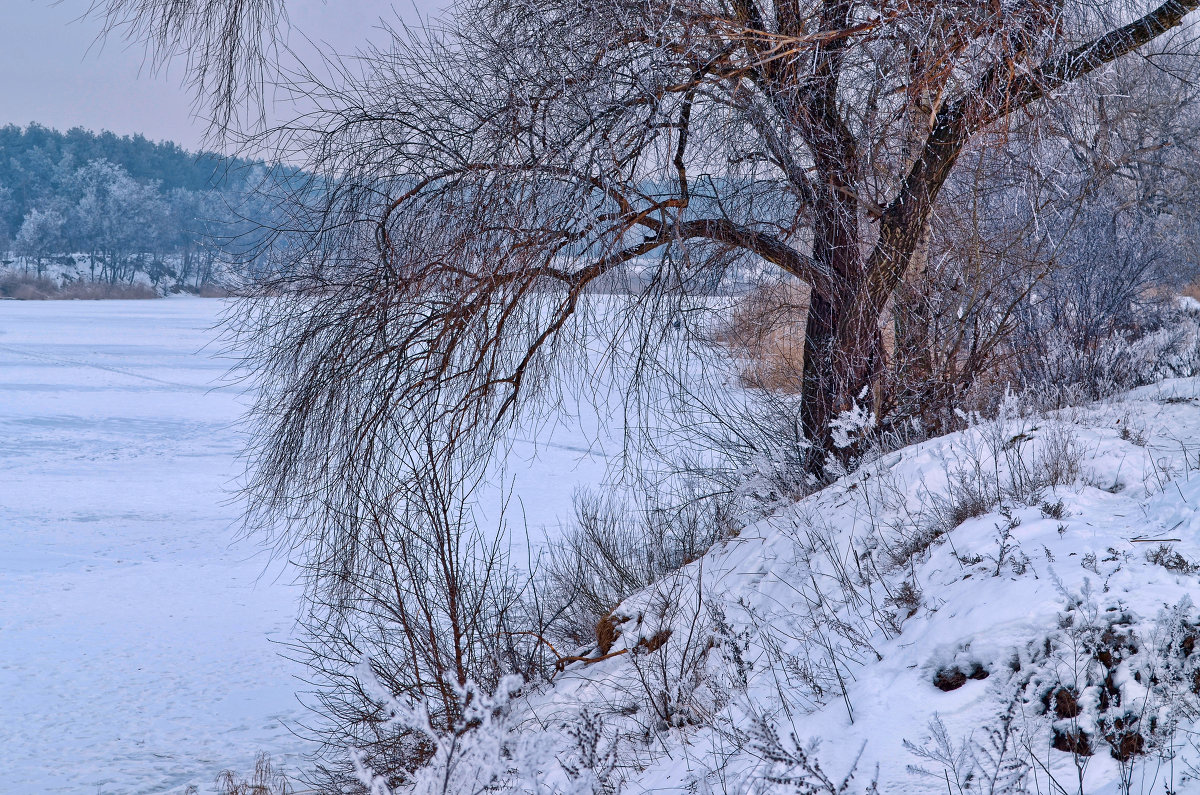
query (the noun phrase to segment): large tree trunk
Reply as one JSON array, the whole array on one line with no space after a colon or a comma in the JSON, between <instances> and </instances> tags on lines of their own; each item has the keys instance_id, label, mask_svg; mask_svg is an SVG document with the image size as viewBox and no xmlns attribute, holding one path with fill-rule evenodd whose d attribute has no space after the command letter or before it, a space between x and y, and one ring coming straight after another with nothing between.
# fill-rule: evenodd
<instances>
[{"instance_id":1,"label":"large tree trunk","mask_svg":"<svg viewBox=\"0 0 1200 795\"><path fill-rule=\"evenodd\" d=\"M825 453L837 453L830 424L841 413L857 405L874 409L886 402L882 394L885 359L880 324L889 301L902 280L929 221L934 201L962 150L969 133L961 108L944 108L896 196L879 218L879 235L873 248L865 258L857 237L858 206L850 179L828 180L829 188L815 214L814 259L837 276L829 295L813 294L807 322L802 397L802 426L808 439ZM850 447L842 455L854 453Z\"/></svg>"},{"instance_id":2,"label":"large tree trunk","mask_svg":"<svg viewBox=\"0 0 1200 795\"><path fill-rule=\"evenodd\" d=\"M833 441L831 424L840 413L850 410L856 405L874 410L881 398L882 381L881 377L884 364L883 338L879 328L883 307L856 300L856 291L847 291L833 300L814 294L810 302L805 332L801 420L806 437L823 453L839 452ZM814 466L819 469L824 462L813 459Z\"/></svg>"}]
</instances>

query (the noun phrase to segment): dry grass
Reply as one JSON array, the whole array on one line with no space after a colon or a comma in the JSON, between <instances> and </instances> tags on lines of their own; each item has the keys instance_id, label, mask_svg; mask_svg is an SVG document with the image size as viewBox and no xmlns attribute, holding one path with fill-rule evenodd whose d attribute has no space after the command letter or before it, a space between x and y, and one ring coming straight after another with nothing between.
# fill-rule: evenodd
<instances>
[{"instance_id":1,"label":"dry grass","mask_svg":"<svg viewBox=\"0 0 1200 795\"><path fill-rule=\"evenodd\" d=\"M788 393L799 392L802 384L804 335L809 299L809 288L802 284L775 284L756 288L733 312L728 326L719 336L719 340L745 359L739 376L746 386Z\"/></svg>"},{"instance_id":2,"label":"dry grass","mask_svg":"<svg viewBox=\"0 0 1200 795\"><path fill-rule=\"evenodd\" d=\"M21 300L42 300L52 297L58 290L57 285L49 279L29 276L12 274L0 278L0 297Z\"/></svg>"},{"instance_id":3,"label":"dry grass","mask_svg":"<svg viewBox=\"0 0 1200 795\"><path fill-rule=\"evenodd\" d=\"M293 790L287 776L273 766L269 756L265 753L260 753L256 761L255 770L247 777L243 777L230 770L223 771L217 778L217 790L220 795L292 795Z\"/></svg>"},{"instance_id":4,"label":"dry grass","mask_svg":"<svg viewBox=\"0 0 1200 795\"><path fill-rule=\"evenodd\" d=\"M234 296L236 293L228 288L214 283L206 283L198 288L196 293L199 297L210 298L226 298Z\"/></svg>"},{"instance_id":5,"label":"dry grass","mask_svg":"<svg viewBox=\"0 0 1200 795\"><path fill-rule=\"evenodd\" d=\"M783 393L798 393L801 389L804 358L804 342L809 302L809 287L801 283L777 283L759 287L747 296L733 311L728 325L718 337L718 341L726 345L742 356L744 360L739 376L745 386ZM886 359L892 360L896 343L890 308L880 321Z\"/></svg>"},{"instance_id":6,"label":"dry grass","mask_svg":"<svg viewBox=\"0 0 1200 795\"><path fill-rule=\"evenodd\" d=\"M60 286L51 279L18 274L11 274L0 278L0 297L18 300L90 300L113 299L148 299L157 298L158 294L152 289L143 285L113 284L102 282L74 281Z\"/></svg>"}]
</instances>

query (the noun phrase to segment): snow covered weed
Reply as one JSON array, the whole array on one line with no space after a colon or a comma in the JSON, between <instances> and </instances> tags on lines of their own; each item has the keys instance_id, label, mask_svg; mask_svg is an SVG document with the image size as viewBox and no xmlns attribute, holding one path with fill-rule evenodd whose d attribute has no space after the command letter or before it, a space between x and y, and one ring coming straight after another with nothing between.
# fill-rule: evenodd
<instances>
[{"instance_id":1,"label":"snow covered weed","mask_svg":"<svg viewBox=\"0 0 1200 795\"><path fill-rule=\"evenodd\" d=\"M804 745L793 733L788 744L783 741L772 724L762 721L756 721L753 727L753 752L766 763L767 768L759 774L763 782L785 787L801 795L879 795L878 767L873 778L862 787L857 786L858 758L854 762L847 773L840 777L831 778L822 767L816 756L820 744L815 741Z\"/></svg>"},{"instance_id":2,"label":"snow covered weed","mask_svg":"<svg viewBox=\"0 0 1200 795\"><path fill-rule=\"evenodd\" d=\"M909 772L930 781L930 790L957 793L1087 793L1101 791L1088 769L1098 765L1115 769L1115 786L1102 789L1126 795L1149 795L1154 792L1177 793L1187 783L1200 781L1188 770L1200 748L1190 741L1200 714L1200 654L1196 654L1200 623L1191 600L1184 595L1173 607L1163 608L1152 621L1141 621L1114 606L1103 607L1086 579L1081 594L1063 593L1067 601L1057 629L1017 650L1001 675L1006 678L997 685L1001 705L995 717L956 742L938 715L929 720L928 733L920 744L906 740L903 747L921 763L907 767Z\"/></svg>"},{"instance_id":3,"label":"snow covered weed","mask_svg":"<svg viewBox=\"0 0 1200 795\"><path fill-rule=\"evenodd\" d=\"M231 770L223 771L217 778L217 795L291 795L295 792L287 776L273 765L269 756L265 753L260 753L256 760L254 771L246 778Z\"/></svg>"},{"instance_id":4,"label":"snow covered weed","mask_svg":"<svg viewBox=\"0 0 1200 795\"><path fill-rule=\"evenodd\" d=\"M1071 325L1051 325L1038 331L1039 340L1035 347L1018 357L1018 370L1023 388L1045 408L1062 408L1108 397L1123 391L1171 378L1189 377L1200 374L1200 313L1192 305L1181 305L1168 308L1146 309L1148 316L1141 325L1115 330L1109 335L1089 345L1081 345Z\"/></svg>"},{"instance_id":5,"label":"snow covered weed","mask_svg":"<svg viewBox=\"0 0 1200 795\"><path fill-rule=\"evenodd\" d=\"M524 684L518 676L505 677L493 693L488 693L473 683L450 685L458 702L460 718L449 732L436 727L423 703L394 699L382 685L375 681L375 694L385 705L384 721L400 732L424 734L432 748L429 761L399 784L373 770L367 755L356 749L348 749L358 783L369 795L475 795L479 793L506 791L538 795L617 795L620 790L615 749L605 734L604 720L583 709L573 721L533 730L515 708ZM364 681L370 681L370 672L364 672Z\"/></svg>"},{"instance_id":6,"label":"snow covered weed","mask_svg":"<svg viewBox=\"0 0 1200 795\"><path fill-rule=\"evenodd\" d=\"M1017 400L1010 395L995 420L984 423L973 417L971 429L954 436L943 458L943 472L934 484L923 484L920 489L924 503L914 512L904 512L892 528L896 541L887 541L892 565L902 567L969 520L1016 506L1045 506L1050 513L1062 513L1062 503L1047 499L1051 491L1074 484L1082 472L1083 452L1073 426L1065 421L1026 414ZM896 485L894 504L904 504L904 488Z\"/></svg>"}]
</instances>

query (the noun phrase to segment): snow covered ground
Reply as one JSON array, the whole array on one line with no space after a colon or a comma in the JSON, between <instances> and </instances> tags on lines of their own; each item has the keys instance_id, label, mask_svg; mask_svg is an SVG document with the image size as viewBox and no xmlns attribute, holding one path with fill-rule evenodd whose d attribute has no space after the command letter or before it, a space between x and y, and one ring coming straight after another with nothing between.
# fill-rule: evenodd
<instances>
[{"instance_id":1,"label":"snow covered ground","mask_svg":"<svg viewBox=\"0 0 1200 795\"><path fill-rule=\"evenodd\" d=\"M292 770L307 747L286 725L304 715L294 696L299 668L281 657L275 641L287 641L299 594L282 566L269 564L252 543L235 542L239 506L229 498L241 443L235 425L244 403L237 387L220 383L229 363L210 345L222 305L220 301L182 298L156 301L0 302L0 793L162 793L196 785L204 793L222 768L248 772L260 750ZM533 535L568 515L574 484L596 477L605 459L584 440L561 432L541 442L537 460L531 440L517 441L508 467Z\"/></svg>"},{"instance_id":2,"label":"snow covered ground","mask_svg":"<svg viewBox=\"0 0 1200 795\"><path fill-rule=\"evenodd\" d=\"M493 715L466 746L442 749L433 777L453 758L456 792L496 777L519 792L594 793L618 786L626 793L863 793L875 773L882 793L1200 793L1200 379L1171 379L1092 406L1039 417L1017 413L883 456L842 480L751 525L678 572L626 600L609 616L617 636L604 651L581 649L595 663L573 662L551 683L531 688ZM501 768L494 763L503 744L511 761Z\"/></svg>"}]
</instances>

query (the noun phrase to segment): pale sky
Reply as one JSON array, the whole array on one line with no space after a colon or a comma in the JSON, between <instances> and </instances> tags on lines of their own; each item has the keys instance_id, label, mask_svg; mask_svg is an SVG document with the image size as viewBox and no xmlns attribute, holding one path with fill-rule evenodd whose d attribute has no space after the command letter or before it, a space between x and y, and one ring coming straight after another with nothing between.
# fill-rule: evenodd
<instances>
[{"instance_id":1,"label":"pale sky","mask_svg":"<svg viewBox=\"0 0 1200 795\"><path fill-rule=\"evenodd\" d=\"M0 28L0 125L38 123L64 130L77 126L126 134L141 133L154 140L173 140L192 150L200 146L205 125L192 116L192 99L182 85L184 74L179 66L155 76L145 64L143 49L115 38L98 43L99 23L93 19L80 19L93 0L0 0L6 8ZM340 52L352 52L366 40L381 39L377 26L381 16L394 21L398 15L410 23L445 6L444 0L288 0L286 6L292 26L291 44L302 48L304 35Z\"/></svg>"}]
</instances>

